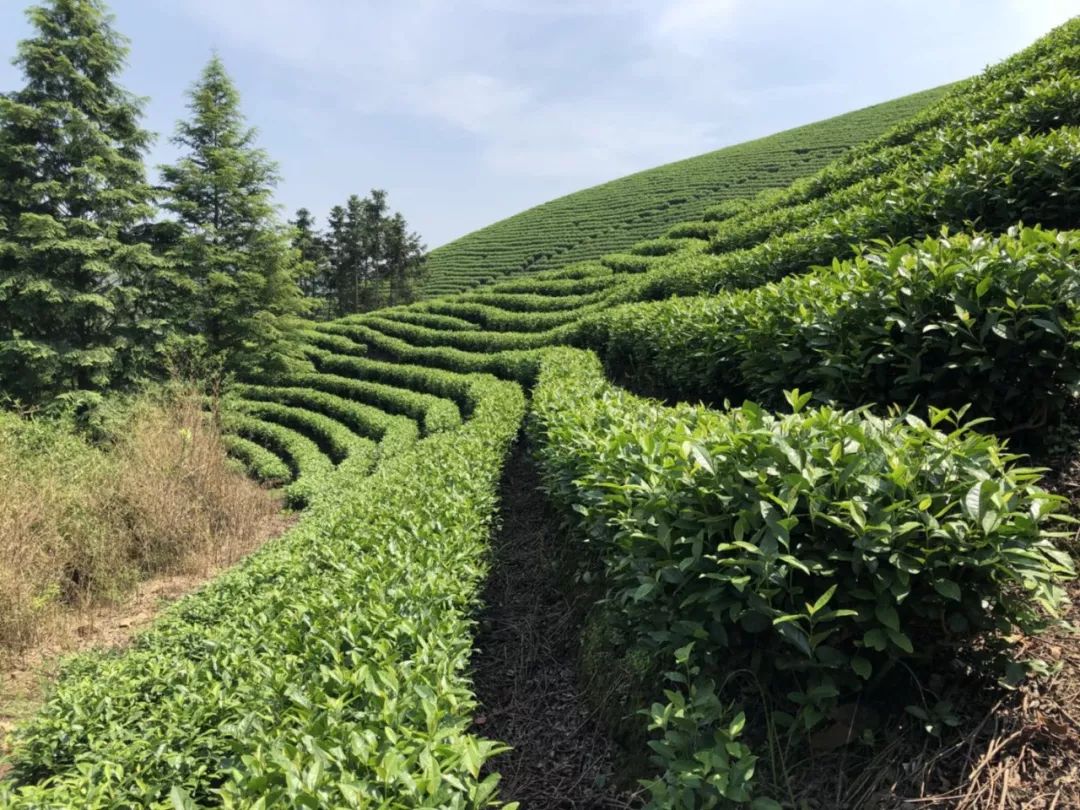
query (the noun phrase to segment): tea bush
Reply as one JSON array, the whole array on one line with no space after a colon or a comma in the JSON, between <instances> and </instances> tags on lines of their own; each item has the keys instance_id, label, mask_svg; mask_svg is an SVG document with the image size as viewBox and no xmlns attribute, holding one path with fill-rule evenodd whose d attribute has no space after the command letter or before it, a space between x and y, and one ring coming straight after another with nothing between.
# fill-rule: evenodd
<instances>
[{"instance_id":1,"label":"tea bush","mask_svg":"<svg viewBox=\"0 0 1080 810\"><path fill-rule=\"evenodd\" d=\"M518 386L483 378L468 379L473 418L458 429L430 437L383 461L371 476L336 472L294 529L200 591L176 604L124 655L86 655L72 662L47 705L18 738L12 772L0 786L3 807L352 807L483 807L493 805L497 776L480 776L484 761L502 748L469 732L474 704L465 670L470 648L471 613L484 572L483 561L503 458L521 420L525 401Z\"/></svg>"},{"instance_id":2,"label":"tea bush","mask_svg":"<svg viewBox=\"0 0 1080 810\"><path fill-rule=\"evenodd\" d=\"M661 782L673 790L688 777L710 796L707 777L720 760L705 756L686 774L678 773L683 761L686 729L662 719L673 713L706 729L705 738L732 721L725 706L710 697L709 679L744 667L757 673L805 731L816 727L836 704L875 686L898 661L948 659L957 642L973 635L1039 627L1043 613L1057 611L1064 600L1060 582L1073 574L1068 556L1053 547L1047 525L1062 500L1037 488L1038 473L1018 466L996 439L957 425L957 414L934 409L929 424L909 414L878 418L864 410L805 409L809 394L790 393L794 414L776 417L749 403L725 413L683 405L671 409L611 388L593 356L565 350L546 355L534 396L532 430L548 494L574 521L602 559L609 594L638 640L660 656L695 669L694 691L674 690L652 716L658 729L667 730L656 748L667 773ZM699 705L709 706L716 716L692 714Z\"/></svg>"},{"instance_id":3,"label":"tea bush","mask_svg":"<svg viewBox=\"0 0 1080 810\"><path fill-rule=\"evenodd\" d=\"M314 441L325 454L336 464L353 454L374 446L372 441L358 435L340 422L317 412L272 401L249 400L232 393L222 403L223 411L235 410L292 429Z\"/></svg>"},{"instance_id":4,"label":"tea bush","mask_svg":"<svg viewBox=\"0 0 1080 810\"><path fill-rule=\"evenodd\" d=\"M313 495L322 490L325 480L334 471L334 465L330 458L324 454L316 443L306 436L285 426L262 420L252 415L232 410L226 410L221 415L221 426L226 435L233 434L264 447L286 463L292 474L293 481L285 490L291 506L301 506L308 502Z\"/></svg>"},{"instance_id":5,"label":"tea bush","mask_svg":"<svg viewBox=\"0 0 1080 810\"><path fill-rule=\"evenodd\" d=\"M588 327L587 344L598 347L612 370L641 387L681 398L750 398L775 406L784 386L813 390L818 397L843 404L916 402L955 409L970 403L976 416L994 417L998 430L1043 423L1062 409L1080 384L1080 233L1019 228L997 238L982 235L948 234L914 243L878 247L859 256L757 289L622 308L597 317Z\"/></svg>"},{"instance_id":6,"label":"tea bush","mask_svg":"<svg viewBox=\"0 0 1080 810\"><path fill-rule=\"evenodd\" d=\"M456 404L447 398L382 383L332 374L302 373L275 376L270 381L284 385L303 387L324 391L370 405L390 414L403 415L421 424L425 435L456 427L461 423L460 413ZM360 358L341 357L324 352L313 352L312 357L318 362L330 363L329 357L337 357L341 366L350 366L351 362Z\"/></svg>"},{"instance_id":7,"label":"tea bush","mask_svg":"<svg viewBox=\"0 0 1080 810\"><path fill-rule=\"evenodd\" d=\"M222 443L229 454L243 464L248 474L259 481L273 486L286 484L292 480L292 473L287 464L273 452L254 442L235 434L230 434L222 436Z\"/></svg>"},{"instance_id":8,"label":"tea bush","mask_svg":"<svg viewBox=\"0 0 1080 810\"><path fill-rule=\"evenodd\" d=\"M948 93L946 88L938 88L852 113L629 176L540 205L431 251L428 263L429 272L420 290L425 297L457 292L502 279L558 271L577 262L592 261L607 253L622 251L641 240L660 236L671 224L700 217L722 199L719 210L737 209L740 197L751 197L764 188L785 185L795 178L812 173L857 144L884 131Z\"/></svg>"}]
</instances>

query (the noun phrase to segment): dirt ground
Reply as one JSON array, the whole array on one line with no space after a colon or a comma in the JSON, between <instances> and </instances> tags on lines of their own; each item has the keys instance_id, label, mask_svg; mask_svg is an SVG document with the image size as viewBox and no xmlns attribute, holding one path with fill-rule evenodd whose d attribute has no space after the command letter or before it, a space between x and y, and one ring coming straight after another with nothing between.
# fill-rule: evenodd
<instances>
[{"instance_id":1,"label":"dirt ground","mask_svg":"<svg viewBox=\"0 0 1080 810\"><path fill-rule=\"evenodd\" d=\"M511 745L514 750L491 761L487 770L501 773L499 795L504 801L519 801L522 810L576 810L638 807L640 797L613 784L619 752L604 730L586 695L589 686L580 682L579 645L587 598L566 581L564 552L551 515L546 514L538 476L524 449L519 446L507 465L501 497L501 528L493 540L492 570L483 595L486 608L480 613L473 663L474 687L481 707L475 720L476 732Z\"/></svg>"}]
</instances>

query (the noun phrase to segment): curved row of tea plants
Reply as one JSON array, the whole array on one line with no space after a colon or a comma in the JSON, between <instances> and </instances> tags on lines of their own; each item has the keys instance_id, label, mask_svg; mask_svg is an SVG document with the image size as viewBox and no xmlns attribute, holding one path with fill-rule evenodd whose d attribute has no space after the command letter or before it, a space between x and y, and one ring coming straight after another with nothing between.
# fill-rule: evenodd
<instances>
[{"instance_id":1,"label":"curved row of tea plants","mask_svg":"<svg viewBox=\"0 0 1080 810\"><path fill-rule=\"evenodd\" d=\"M580 279L534 275L453 300L426 302L411 309L477 322L476 330L457 324L451 329L363 315L325 328L365 344L390 357L457 370L482 370L513 375L536 373L520 364L531 349L568 342L589 345L575 324L611 303L693 294L725 287L750 287L855 253L857 242L883 238L900 239L932 233L944 225L960 228L970 221L998 233L1020 221L1058 227L1070 225L1080 200L1080 130L1068 124L1050 129L1049 121L1068 122L1072 113L1053 115L1040 92L1032 92L990 121L996 134L1012 135L1009 141L987 140L947 126L935 133L938 139L958 140L967 145L960 158L936 169L939 159L934 149L850 191L835 192L849 204L814 224L721 254L712 254L706 241L686 238L648 241L618 263L621 271L599 275L592 272ZM1031 122L1026 105L1039 109L1037 133L1007 129L1000 121ZM754 221L753 205L730 221ZM1074 83L1059 77L1050 84L1072 88ZM988 93L982 101L991 105L998 97ZM1053 98L1072 99L1072 89ZM537 302L550 300L556 305L550 310Z\"/></svg>"},{"instance_id":2,"label":"curved row of tea plants","mask_svg":"<svg viewBox=\"0 0 1080 810\"><path fill-rule=\"evenodd\" d=\"M0 786L0 804L6 807L366 807L479 807L489 805L498 777L480 778L480 766L500 747L469 733L473 701L465 669L470 649L471 612L484 571L484 554L503 460L523 415L524 400L519 386L482 377L455 380L472 417L458 428L434 434L383 458L374 473L343 466L326 478L298 526L198 593L177 603L126 653L85 655L70 664L49 702L18 737L12 774Z\"/></svg>"},{"instance_id":3,"label":"curved row of tea plants","mask_svg":"<svg viewBox=\"0 0 1080 810\"><path fill-rule=\"evenodd\" d=\"M1014 430L1040 415L1038 426L1055 419L1080 387L1080 232L1018 227L998 237L957 233L875 248L858 256L756 288L613 309L587 322L584 342L596 348L616 377L633 380L634 387L678 399L739 400L746 398L774 407L784 385L812 391L823 399L845 404L922 402L941 407L972 406L972 416L995 418L995 430Z\"/></svg>"},{"instance_id":4,"label":"curved row of tea plants","mask_svg":"<svg viewBox=\"0 0 1080 810\"><path fill-rule=\"evenodd\" d=\"M929 423L904 414L879 418L864 410L804 409L810 394L787 393L794 413L777 417L750 403L723 413L696 406L665 407L619 390L607 382L595 354L566 349L546 354L534 393L531 429L549 496L575 524L603 563L608 629L618 634L623 659L654 662L637 676L649 684L665 677L670 686L648 712L657 778L649 783L654 807L691 808L750 801L760 751L741 738L748 714L758 735L768 716L791 741L820 728L840 704L894 693L898 664L945 672L956 648L976 636L1001 638L1016 628L1035 630L1064 603L1061 581L1075 574L1068 556L1051 545L1053 514L1063 500L1037 488L1038 472L1020 467L996 439L958 425L953 412L934 409ZM756 706L739 706L731 678L738 671L763 687Z\"/></svg>"},{"instance_id":5,"label":"curved row of tea plants","mask_svg":"<svg viewBox=\"0 0 1080 810\"><path fill-rule=\"evenodd\" d=\"M454 293L513 274L560 267L595 258L660 234L672 224L700 216L708 205L722 198L753 196L759 189L784 186L796 178L813 173L856 144L881 133L939 98L947 88L937 88L752 141L642 172L548 202L467 235L432 251L428 258L428 273L421 292L426 297Z\"/></svg>"},{"instance_id":6,"label":"curved row of tea plants","mask_svg":"<svg viewBox=\"0 0 1080 810\"><path fill-rule=\"evenodd\" d=\"M811 178L752 200L719 202L728 192L702 172L697 192L675 202L670 188L627 185L614 197L598 189L550 207L532 230L503 222L461 249L460 284L556 264L592 248L587 261L511 279L472 292L310 327L302 337L310 369L247 380L224 397L221 417L234 453L269 481L290 477L289 495L310 505L297 528L203 591L179 604L126 654L76 659L44 710L21 734L12 780L0 787L4 806L485 806L494 801L494 778L480 779L481 764L500 747L469 732L473 699L466 672L471 625L502 460L525 411L521 388L475 372L536 386L530 427L551 495L599 558L624 653L668 687L650 711L654 807L687 808L751 798L755 707L741 715L720 675L734 660L757 672L785 723L805 735L838 701L891 689L893 673L938 656L996 622L1030 628L1056 602L1070 562L1051 547L1047 521L1057 503L992 435L957 426L959 402L1020 428L1023 395L1049 415L1076 382L1076 234L1037 229L1073 227L1080 202L1074 96L1080 22L1072 22ZM712 401L746 394L793 414L780 416L750 404L731 410L659 405L617 388L603 377L601 359L633 386ZM899 414L837 408L917 399L919 410ZM739 169L748 185L768 172L764 152ZM811 408L796 387L811 389L833 405ZM942 224L965 233L939 237ZM635 234L604 249L605 238Z\"/></svg>"}]
</instances>

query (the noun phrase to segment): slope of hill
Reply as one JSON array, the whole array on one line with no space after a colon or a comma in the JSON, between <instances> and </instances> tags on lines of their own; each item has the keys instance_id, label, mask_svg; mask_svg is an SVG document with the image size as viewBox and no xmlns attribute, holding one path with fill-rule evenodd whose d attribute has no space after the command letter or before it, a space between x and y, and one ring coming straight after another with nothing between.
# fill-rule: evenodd
<instances>
[{"instance_id":1,"label":"slope of hill","mask_svg":"<svg viewBox=\"0 0 1080 810\"><path fill-rule=\"evenodd\" d=\"M422 298L457 292L510 275L556 268L624 249L641 240L656 237L677 222L700 218L706 207L723 200L751 197L764 189L786 186L795 179L816 172L851 147L876 136L940 98L950 87L943 86L624 177L547 202L481 229L431 251L426 276L420 287Z\"/></svg>"},{"instance_id":2,"label":"slope of hill","mask_svg":"<svg viewBox=\"0 0 1080 810\"><path fill-rule=\"evenodd\" d=\"M1080 233L1072 230L1080 206L1080 20L1075 20L813 175L747 205L714 208L628 250L461 294L313 326L304 338L311 371L246 380L222 404L237 454L308 507L299 526L241 566L175 607L129 652L74 661L41 714L20 733L0 804L11 806L498 807L498 771L514 778L493 719L515 705L478 708L468 663L505 456L524 423L550 501L592 569L599 594L588 674L623 700L615 709L654 808L824 806L1041 806L1077 806L1075 688L1080 681L1075 635L1054 638L1061 670L1002 695L987 649L1030 653L1039 624L1071 609L1064 589L1075 571L1055 514L1065 507L992 431L1032 445L1069 414L1080 378ZM565 796L521 795L512 780L500 798L557 807ZM964 427L968 406L990 422ZM538 688L522 671L520 689Z\"/></svg>"}]
</instances>

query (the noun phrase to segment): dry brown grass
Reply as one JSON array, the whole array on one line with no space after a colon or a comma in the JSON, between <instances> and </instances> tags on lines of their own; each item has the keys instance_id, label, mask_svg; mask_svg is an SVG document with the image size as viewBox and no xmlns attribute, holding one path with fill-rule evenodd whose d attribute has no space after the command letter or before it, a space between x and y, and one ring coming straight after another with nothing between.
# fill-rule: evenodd
<instances>
[{"instance_id":1,"label":"dry brown grass","mask_svg":"<svg viewBox=\"0 0 1080 810\"><path fill-rule=\"evenodd\" d=\"M227 459L218 434L202 410L197 395L189 392L164 398L146 396L128 408L111 447L93 447L64 424L5 415L0 423L0 659L20 654L68 621L57 620L123 599L141 579L160 574L204 575L232 563L251 551L276 528L280 501L241 474Z\"/></svg>"},{"instance_id":2,"label":"dry brown grass","mask_svg":"<svg viewBox=\"0 0 1080 810\"><path fill-rule=\"evenodd\" d=\"M264 536L266 523L280 508L280 503L229 464L219 435L194 396L183 397L166 407L154 406L135 415L130 433L114 451L118 461L112 510L114 524L125 528L128 553L144 575L164 572L200 574L231 563L252 550Z\"/></svg>"}]
</instances>

